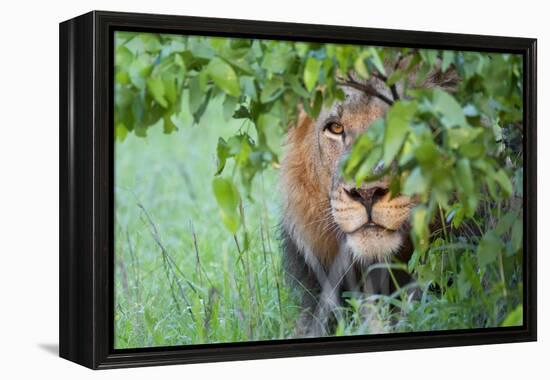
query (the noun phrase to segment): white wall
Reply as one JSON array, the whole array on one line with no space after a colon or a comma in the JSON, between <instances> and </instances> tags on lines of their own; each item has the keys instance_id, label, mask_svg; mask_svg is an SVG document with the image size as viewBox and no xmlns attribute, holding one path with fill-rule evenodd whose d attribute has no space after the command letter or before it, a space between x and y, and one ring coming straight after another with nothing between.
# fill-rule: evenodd
<instances>
[{"instance_id":1,"label":"white wall","mask_svg":"<svg viewBox=\"0 0 550 380\"><path fill-rule=\"evenodd\" d=\"M547 255L550 245L546 240L548 225L543 215L549 211L550 202L542 197L549 192L550 148L543 145L550 137L544 121L548 121L549 79L550 22L543 1L473 1L469 0L437 1L388 0L384 1L325 1L271 0L248 2L241 0L182 0L66 1L62 2L9 0L1 4L0 115L0 351L0 376L5 379L39 376L80 379L93 377L138 379L163 376L196 379L216 378L265 379L315 378L341 379L347 376L370 379L395 377L453 379L483 378L516 379L525 374L549 374L548 312L549 284L544 275L550 269ZM501 345L255 361L93 372L56 357L58 305L57 295L58 275L58 22L94 9L206 16L418 30L535 37L539 39L539 209L539 343Z\"/></svg>"}]
</instances>

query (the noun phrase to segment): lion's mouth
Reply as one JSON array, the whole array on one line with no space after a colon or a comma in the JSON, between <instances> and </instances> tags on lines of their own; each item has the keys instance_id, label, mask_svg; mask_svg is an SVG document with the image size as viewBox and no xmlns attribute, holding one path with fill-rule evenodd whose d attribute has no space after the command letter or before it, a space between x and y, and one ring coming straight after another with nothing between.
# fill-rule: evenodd
<instances>
[{"instance_id":1,"label":"lion's mouth","mask_svg":"<svg viewBox=\"0 0 550 380\"><path fill-rule=\"evenodd\" d=\"M382 225L374 222L368 222L363 224L358 228L351 232L345 234L345 244L355 256L364 259L372 260L372 259L381 261L385 258L390 257L393 253L397 252L402 245L404 236L399 229L389 229Z\"/></svg>"},{"instance_id":2,"label":"lion's mouth","mask_svg":"<svg viewBox=\"0 0 550 380\"><path fill-rule=\"evenodd\" d=\"M379 232L378 231L390 232L394 232L398 230L388 228L380 224L373 222L367 222L354 230L348 233L349 234L353 234L360 231L366 231L366 230Z\"/></svg>"}]
</instances>

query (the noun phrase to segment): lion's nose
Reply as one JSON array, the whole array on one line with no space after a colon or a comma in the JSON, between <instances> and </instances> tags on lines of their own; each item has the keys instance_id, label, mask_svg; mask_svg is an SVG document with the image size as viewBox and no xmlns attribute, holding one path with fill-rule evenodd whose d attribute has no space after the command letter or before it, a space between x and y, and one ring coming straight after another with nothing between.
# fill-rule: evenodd
<instances>
[{"instance_id":1,"label":"lion's nose","mask_svg":"<svg viewBox=\"0 0 550 380\"><path fill-rule=\"evenodd\" d=\"M362 203L374 203L388 193L389 189L385 187L375 186L374 187L364 188L353 188L347 191L350 196L356 200Z\"/></svg>"},{"instance_id":2,"label":"lion's nose","mask_svg":"<svg viewBox=\"0 0 550 380\"><path fill-rule=\"evenodd\" d=\"M379 183L373 186L357 188L345 189L346 193L353 199L362 204L366 209L368 217L369 222L372 222L372 218L371 214L373 205L380 199L386 195L389 191L388 187Z\"/></svg>"}]
</instances>

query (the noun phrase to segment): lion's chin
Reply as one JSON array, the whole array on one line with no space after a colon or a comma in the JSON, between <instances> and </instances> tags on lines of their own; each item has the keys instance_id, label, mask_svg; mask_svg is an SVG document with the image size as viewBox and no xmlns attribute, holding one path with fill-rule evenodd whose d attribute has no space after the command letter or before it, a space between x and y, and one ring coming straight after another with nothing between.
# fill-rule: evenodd
<instances>
[{"instance_id":1,"label":"lion's chin","mask_svg":"<svg viewBox=\"0 0 550 380\"><path fill-rule=\"evenodd\" d=\"M378 261L379 262L389 258L400 250L404 240L401 231L388 230L380 227L371 227L369 228L363 228L346 235L346 244L353 255L357 258L372 262Z\"/></svg>"}]
</instances>

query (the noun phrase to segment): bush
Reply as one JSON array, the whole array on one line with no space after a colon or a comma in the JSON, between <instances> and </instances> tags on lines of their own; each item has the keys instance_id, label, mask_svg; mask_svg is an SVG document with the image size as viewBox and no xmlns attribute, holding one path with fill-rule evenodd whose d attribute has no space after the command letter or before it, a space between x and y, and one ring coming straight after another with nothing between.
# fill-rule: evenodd
<instances>
[{"instance_id":1,"label":"bush","mask_svg":"<svg viewBox=\"0 0 550 380\"><path fill-rule=\"evenodd\" d=\"M377 121L356 142L343 170L344 175L360 183L372 180L373 165L381 160L387 164L381 175L392 175L391 192L417 196L421 203L413 210L411 236L415 250L406 268L417 280L423 294L419 300L408 299L404 288L393 295L366 299L349 298L348 303L352 317L341 322L337 334L368 333L368 325L356 318L361 307L376 308L372 316L380 321L389 321L392 314L399 313L397 323L378 327L386 331L411 331L517 325L522 323L522 276L523 118L522 56L506 54L373 47L312 43L117 32L115 67L115 138L123 142L129 133L145 138L151 126L161 123L165 134L177 133L181 113L189 113L197 125L213 100L221 102L224 118L242 121L242 125L233 136L218 139L216 150L218 163L212 186L222 220L229 234L242 237L244 252L248 249L248 235L243 226L242 199L252 199L253 178L263 171L277 168L280 154L280 138L296 119L301 108L314 119L323 107L343 98L341 83L350 80L349 72L362 79L375 75L383 79L390 91L398 81L404 82L405 96L385 100L392 105L385 117ZM419 82L435 70L456 72L460 80L453 94L436 88L418 90L408 86L409 74L414 69ZM383 61L393 62L407 58L408 65L387 75ZM390 305L401 306L398 311Z\"/></svg>"}]
</instances>

